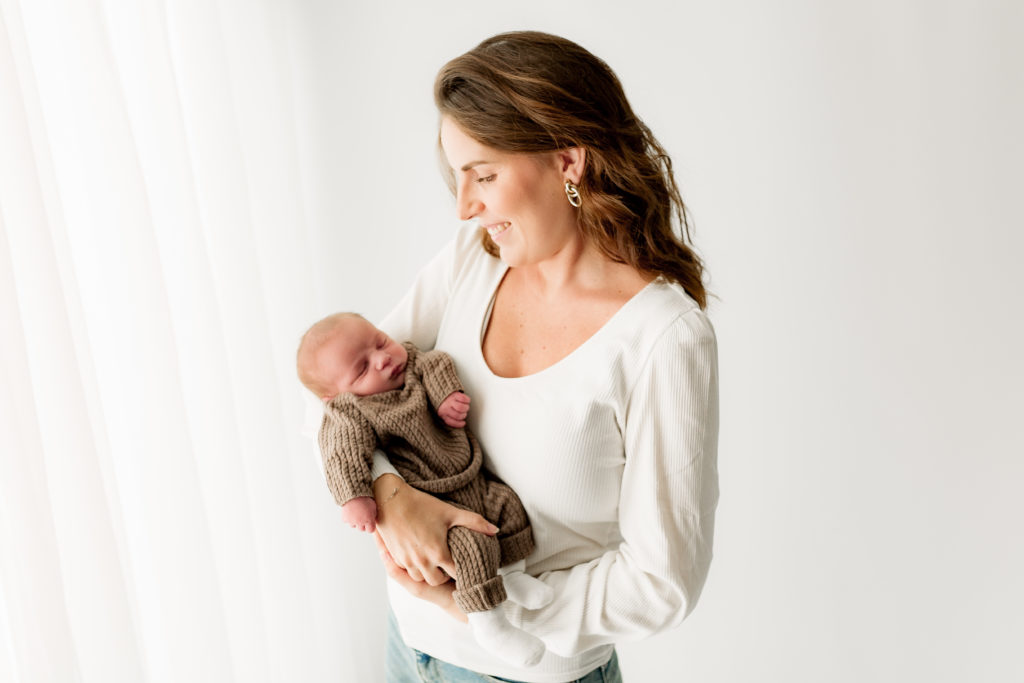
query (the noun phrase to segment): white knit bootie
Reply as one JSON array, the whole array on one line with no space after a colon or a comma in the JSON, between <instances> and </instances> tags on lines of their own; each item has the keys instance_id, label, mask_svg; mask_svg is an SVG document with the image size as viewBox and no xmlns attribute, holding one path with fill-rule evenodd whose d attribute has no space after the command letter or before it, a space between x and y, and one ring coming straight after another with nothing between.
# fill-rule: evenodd
<instances>
[{"instance_id":1,"label":"white knit bootie","mask_svg":"<svg viewBox=\"0 0 1024 683\"><path fill-rule=\"evenodd\" d=\"M477 642L489 651L512 664L528 668L538 663L545 652L545 646L541 640L512 625L505 616L500 606L490 610L467 614L471 629Z\"/></svg>"},{"instance_id":2,"label":"white knit bootie","mask_svg":"<svg viewBox=\"0 0 1024 683\"><path fill-rule=\"evenodd\" d=\"M527 609L538 609L549 604L554 599L554 590L542 581L521 571L503 573L503 583L509 600Z\"/></svg>"}]
</instances>

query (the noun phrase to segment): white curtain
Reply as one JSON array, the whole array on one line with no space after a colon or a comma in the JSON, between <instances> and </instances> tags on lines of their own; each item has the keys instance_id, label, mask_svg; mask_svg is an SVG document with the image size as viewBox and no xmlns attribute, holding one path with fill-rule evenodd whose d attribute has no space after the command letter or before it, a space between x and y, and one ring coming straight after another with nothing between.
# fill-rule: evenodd
<instances>
[{"instance_id":1,"label":"white curtain","mask_svg":"<svg viewBox=\"0 0 1024 683\"><path fill-rule=\"evenodd\" d=\"M381 581L368 548L340 530L308 440L299 433L306 401L294 377L294 349L299 334L320 310L313 273L316 245L307 237L295 118L294 41L283 2L211 0L0 0L0 611L0 681L379 681Z\"/></svg>"}]
</instances>

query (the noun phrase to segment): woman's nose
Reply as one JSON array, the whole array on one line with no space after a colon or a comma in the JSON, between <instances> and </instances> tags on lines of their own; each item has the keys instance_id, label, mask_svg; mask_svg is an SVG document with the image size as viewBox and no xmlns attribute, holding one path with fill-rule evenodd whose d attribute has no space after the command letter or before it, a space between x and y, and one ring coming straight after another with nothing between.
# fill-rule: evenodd
<instances>
[{"instance_id":1,"label":"woman's nose","mask_svg":"<svg viewBox=\"0 0 1024 683\"><path fill-rule=\"evenodd\" d=\"M481 201L475 197L471 189L464 187L459 189L456 200L456 207L459 220L468 220L473 218L481 213L483 209L483 205Z\"/></svg>"}]
</instances>

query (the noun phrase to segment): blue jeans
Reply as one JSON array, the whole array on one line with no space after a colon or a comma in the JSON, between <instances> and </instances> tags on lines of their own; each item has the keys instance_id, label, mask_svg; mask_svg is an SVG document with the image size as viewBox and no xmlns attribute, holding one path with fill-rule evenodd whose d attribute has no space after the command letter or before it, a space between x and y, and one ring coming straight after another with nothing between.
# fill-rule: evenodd
<instances>
[{"instance_id":1,"label":"blue jeans","mask_svg":"<svg viewBox=\"0 0 1024 683\"><path fill-rule=\"evenodd\" d=\"M402 639L393 615L389 609L386 654L386 683L518 683L507 679L480 674L458 667L406 646ZM575 680L573 683L622 683L622 677L614 650L611 659L604 665Z\"/></svg>"}]
</instances>

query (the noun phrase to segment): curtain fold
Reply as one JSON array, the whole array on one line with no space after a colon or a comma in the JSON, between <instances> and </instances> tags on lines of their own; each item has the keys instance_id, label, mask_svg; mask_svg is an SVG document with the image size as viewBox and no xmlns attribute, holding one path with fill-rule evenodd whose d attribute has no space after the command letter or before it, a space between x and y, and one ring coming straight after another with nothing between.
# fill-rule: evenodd
<instances>
[{"instance_id":1,"label":"curtain fold","mask_svg":"<svg viewBox=\"0 0 1024 683\"><path fill-rule=\"evenodd\" d=\"M344 673L372 681L378 653L342 613L366 577L349 563L372 560L369 546L342 535L308 441L298 433L305 404L294 374L294 349L300 333L317 314L295 129L287 14L279 3L0 1L0 334L0 675L21 681L223 681L338 680Z\"/></svg>"}]
</instances>

